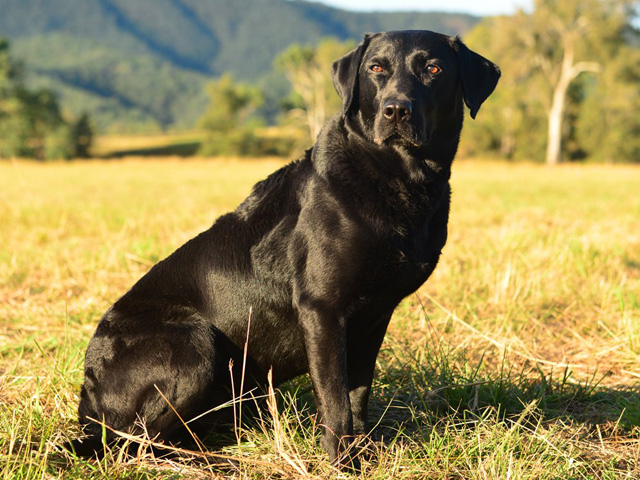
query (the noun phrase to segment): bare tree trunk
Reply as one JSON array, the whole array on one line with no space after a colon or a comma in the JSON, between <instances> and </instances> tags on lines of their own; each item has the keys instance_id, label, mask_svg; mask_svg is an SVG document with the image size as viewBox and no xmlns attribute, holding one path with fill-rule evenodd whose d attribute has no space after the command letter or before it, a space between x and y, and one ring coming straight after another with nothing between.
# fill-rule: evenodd
<instances>
[{"instance_id":1,"label":"bare tree trunk","mask_svg":"<svg viewBox=\"0 0 640 480\"><path fill-rule=\"evenodd\" d=\"M561 162L562 134L562 126L567 88L569 87L559 83L554 89L551 107L548 114L548 132L546 156L546 165L555 165Z\"/></svg>"},{"instance_id":2,"label":"bare tree trunk","mask_svg":"<svg viewBox=\"0 0 640 480\"><path fill-rule=\"evenodd\" d=\"M306 70L289 79L302 98L304 104L310 138L314 141L317 135L317 121L316 102L314 81L309 71Z\"/></svg>"},{"instance_id":3,"label":"bare tree trunk","mask_svg":"<svg viewBox=\"0 0 640 480\"><path fill-rule=\"evenodd\" d=\"M599 64L590 62L580 62L576 64L573 63L574 57L573 45L569 44L565 46L561 69L558 81L554 88L552 100L550 109L548 113L548 132L546 158L546 165L556 165L562 161L562 131L567 93L572 81L581 73L586 71L597 72L600 70Z\"/></svg>"},{"instance_id":4,"label":"bare tree trunk","mask_svg":"<svg viewBox=\"0 0 640 480\"><path fill-rule=\"evenodd\" d=\"M326 102L324 90L325 76L318 66L310 63L295 71L289 72L287 75L294 88L301 95L305 108L306 116L311 140L315 141L320 130L323 126L326 114Z\"/></svg>"}]
</instances>

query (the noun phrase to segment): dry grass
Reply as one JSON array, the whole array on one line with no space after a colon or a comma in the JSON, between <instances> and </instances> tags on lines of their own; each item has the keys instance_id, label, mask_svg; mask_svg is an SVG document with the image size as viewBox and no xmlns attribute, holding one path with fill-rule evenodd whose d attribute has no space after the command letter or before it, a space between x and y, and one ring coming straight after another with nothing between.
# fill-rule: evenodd
<instances>
[{"instance_id":1,"label":"dry grass","mask_svg":"<svg viewBox=\"0 0 640 480\"><path fill-rule=\"evenodd\" d=\"M640 478L640 167L569 166L551 169L540 166L458 162L454 169L450 238L436 272L417 294L406 299L398 309L380 355L372 402L371 420L380 422L367 447L363 473L355 478L449 479ZM213 161L139 160L42 165L24 162L0 163L0 477L5 478L333 478L337 475L318 446L308 379L293 382L272 395L271 408L256 424L237 431L239 441L214 452L238 458L234 467L223 468L200 461L155 459L149 452L132 459L117 450L100 462L73 460L56 451L56 445L76 434L75 415L84 349L103 311L151 266L244 199L252 184L282 164L278 160L244 161L230 159Z\"/></svg>"}]
</instances>

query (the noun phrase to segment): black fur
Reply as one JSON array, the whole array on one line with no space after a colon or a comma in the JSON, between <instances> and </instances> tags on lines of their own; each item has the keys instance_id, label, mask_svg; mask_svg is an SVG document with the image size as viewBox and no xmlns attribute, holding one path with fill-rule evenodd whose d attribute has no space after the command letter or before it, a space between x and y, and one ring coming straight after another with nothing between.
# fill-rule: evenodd
<instances>
[{"instance_id":1,"label":"black fur","mask_svg":"<svg viewBox=\"0 0 640 480\"><path fill-rule=\"evenodd\" d=\"M256 185L248 198L233 212L220 217L211 228L156 265L107 311L88 347L78 417L88 438L73 445L83 454L102 450L102 428L90 419L104 420L113 429L139 432L142 420L149 434L173 442L184 436L179 420L158 389L186 421L228 400L232 396L228 362L233 359L236 393L238 389L250 308L252 312L244 391L265 386L268 370L272 368L275 385L309 371L323 430L322 443L334 463L345 463L344 453L351 437L367 432L367 406L376 358L394 307L428 278L436 265L447 237L450 167L456 151L463 122L463 101L474 115L496 86L500 73L497 66L467 49L458 39L426 31L404 31L367 35L362 44L334 64L333 80L344 101L344 111L327 123L313 148L303 158L284 167ZM212 413L189 425L196 431L204 431L216 422ZM400 104L402 115L392 115ZM107 429L107 440L115 438Z\"/></svg>"}]
</instances>

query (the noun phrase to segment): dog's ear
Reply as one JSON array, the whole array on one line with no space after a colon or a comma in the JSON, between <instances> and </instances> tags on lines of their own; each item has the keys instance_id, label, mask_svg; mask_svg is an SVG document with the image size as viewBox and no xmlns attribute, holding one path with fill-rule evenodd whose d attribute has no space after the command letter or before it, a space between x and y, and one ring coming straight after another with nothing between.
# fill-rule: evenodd
<instances>
[{"instance_id":1,"label":"dog's ear","mask_svg":"<svg viewBox=\"0 0 640 480\"><path fill-rule=\"evenodd\" d=\"M482 104L494 90L497 84L501 74L499 67L490 61L478 54L472 51L457 37L455 39L455 47L457 52L460 80L463 88L464 100L470 111L471 117L475 119L477 112Z\"/></svg>"},{"instance_id":2,"label":"dog's ear","mask_svg":"<svg viewBox=\"0 0 640 480\"><path fill-rule=\"evenodd\" d=\"M365 34L363 41L354 49L333 63L332 70L332 81L337 92L343 101L343 111L346 115L351 108L355 99L358 95L358 74L361 61L364 53L373 35L369 34Z\"/></svg>"}]
</instances>

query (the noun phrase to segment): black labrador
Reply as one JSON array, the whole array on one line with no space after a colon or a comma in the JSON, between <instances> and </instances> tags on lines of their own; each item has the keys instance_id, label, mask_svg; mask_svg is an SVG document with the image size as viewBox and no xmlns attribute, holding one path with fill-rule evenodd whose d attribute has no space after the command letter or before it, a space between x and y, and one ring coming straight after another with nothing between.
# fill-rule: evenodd
<instances>
[{"instance_id":1,"label":"black labrador","mask_svg":"<svg viewBox=\"0 0 640 480\"><path fill-rule=\"evenodd\" d=\"M232 375L236 394L241 381L244 343L249 335L243 390L266 386L268 370L272 369L274 385L308 372L312 381L322 432L322 444L335 464L352 461L344 454L352 437L367 432L367 407L376 358L392 313L401 300L422 285L434 270L446 240L450 197L449 177L463 122L463 102L470 108L472 118L496 86L501 70L455 38L428 31L399 31L366 35L359 46L333 64L333 82L344 103L342 112L326 124L315 145L303 158L288 165L256 184L250 196L233 212L220 217L211 227L156 265L105 313L89 345L85 361L85 381L80 395L79 420L87 439L71 442L76 451L85 455L102 450L103 431L100 420L112 429L140 433L143 423L149 435L172 442L184 435L183 423L232 398ZM211 414L189 424L192 430L204 431L215 423ZM106 442L114 441L116 435L106 429Z\"/></svg>"}]
</instances>

